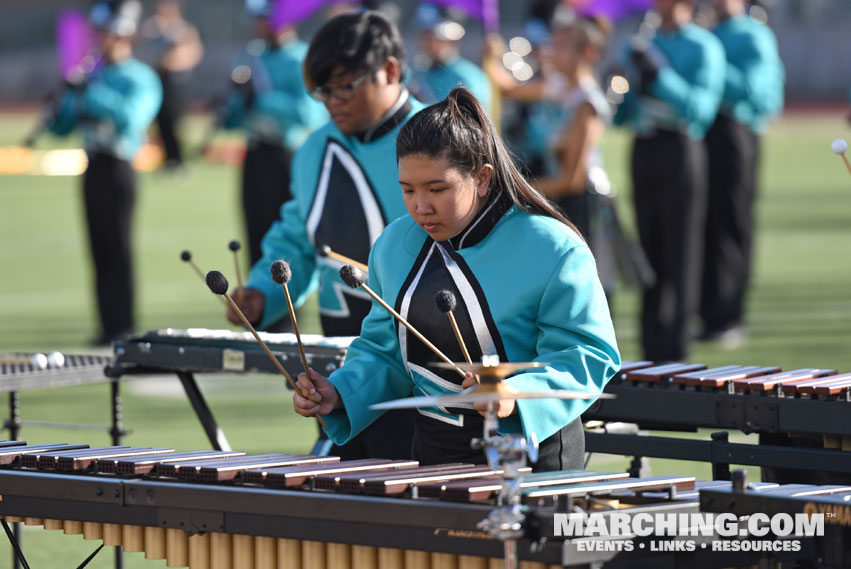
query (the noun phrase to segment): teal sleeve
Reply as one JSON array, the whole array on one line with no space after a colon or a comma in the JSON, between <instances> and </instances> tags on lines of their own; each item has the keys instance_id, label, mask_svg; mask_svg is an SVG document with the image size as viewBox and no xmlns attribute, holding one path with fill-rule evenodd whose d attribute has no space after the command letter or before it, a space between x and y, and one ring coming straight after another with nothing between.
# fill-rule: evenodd
<instances>
[{"instance_id":1,"label":"teal sleeve","mask_svg":"<svg viewBox=\"0 0 851 569\"><path fill-rule=\"evenodd\" d=\"M748 114L757 117L765 117L777 115L782 109L784 101L784 84L785 74L782 62L779 57L776 40L771 32L767 29L762 33L749 35L750 46L740 51L746 55L742 59L728 65L725 86L724 99L733 105L734 110L739 104L750 108Z\"/></svg>"},{"instance_id":2,"label":"teal sleeve","mask_svg":"<svg viewBox=\"0 0 851 569\"><path fill-rule=\"evenodd\" d=\"M245 98L242 93L238 92L236 89L232 89L226 100L224 110L224 115L222 121L222 127L226 129L234 129L241 128L244 122L246 113L245 104Z\"/></svg>"},{"instance_id":3,"label":"teal sleeve","mask_svg":"<svg viewBox=\"0 0 851 569\"><path fill-rule=\"evenodd\" d=\"M723 48L718 40L711 36L713 40L702 45L699 61L695 64L693 80L689 80L669 66L661 68L656 78L650 86L650 93L656 98L668 103L677 111L678 115L690 123L700 125L703 130L707 129L715 119L723 91L724 74L726 63Z\"/></svg>"},{"instance_id":4,"label":"teal sleeve","mask_svg":"<svg viewBox=\"0 0 851 569\"><path fill-rule=\"evenodd\" d=\"M57 106L57 111L48 127L49 131L60 136L64 136L70 133L78 125L80 104L81 100L78 92L71 90L64 93Z\"/></svg>"},{"instance_id":5,"label":"teal sleeve","mask_svg":"<svg viewBox=\"0 0 851 569\"><path fill-rule=\"evenodd\" d=\"M160 107L162 99L162 88L159 78L151 71L146 69L144 73L140 71L135 74L131 88L126 92L121 92L103 82L96 82L89 85L83 96L83 106L85 115L96 120L112 122L118 132L143 132L155 117Z\"/></svg>"},{"instance_id":6,"label":"teal sleeve","mask_svg":"<svg viewBox=\"0 0 851 569\"><path fill-rule=\"evenodd\" d=\"M574 248L567 252L552 274L541 298L537 315L538 336L536 361L548 363L544 370L519 374L506 380L511 386L522 391L547 391L555 389L575 390L598 396L620 366L621 362L614 331L605 296L596 274L596 267L590 250L584 246ZM541 442L580 416L594 400L518 399L519 424L525 436L534 433ZM501 430L518 432L518 418L516 414L501 422Z\"/></svg>"},{"instance_id":7,"label":"teal sleeve","mask_svg":"<svg viewBox=\"0 0 851 569\"><path fill-rule=\"evenodd\" d=\"M325 417L328 437L338 445L344 444L381 416L383 411L370 410L369 406L376 403L408 397L412 392L413 381L406 370L401 358L394 317L383 307L373 300L371 310L363 322L360 336L354 340L348 349L344 365L330 375L328 379L334 384L344 404L344 409L335 411ZM384 298L379 269L373 261L371 252L369 263L369 274L368 285L379 297ZM372 251L379 249L381 238Z\"/></svg>"},{"instance_id":8,"label":"teal sleeve","mask_svg":"<svg viewBox=\"0 0 851 569\"><path fill-rule=\"evenodd\" d=\"M318 273L316 263L316 251L307 233L305 216L298 200L305 193L298 185L302 179L298 153L293 160L291 189L293 198L281 206L281 214L278 220L272 224L261 242L263 256L251 269L246 287L256 288L265 294L265 309L259 328L264 328L287 314L288 309L282 287L271 278L270 269L272 263L281 258L290 264L292 277L288 284L288 289L295 305L300 306L318 285Z\"/></svg>"}]
</instances>

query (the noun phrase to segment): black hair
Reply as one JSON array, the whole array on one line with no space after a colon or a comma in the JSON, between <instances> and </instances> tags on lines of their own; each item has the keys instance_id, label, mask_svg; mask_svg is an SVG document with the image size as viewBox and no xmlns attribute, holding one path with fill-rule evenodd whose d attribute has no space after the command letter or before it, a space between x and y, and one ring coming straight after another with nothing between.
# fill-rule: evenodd
<instances>
[{"instance_id":1,"label":"black hair","mask_svg":"<svg viewBox=\"0 0 851 569\"><path fill-rule=\"evenodd\" d=\"M347 69L374 72L390 57L397 58L400 66L400 80L404 79L406 63L403 41L396 25L382 13L374 10L340 15L326 22L318 31L311 41L304 63L304 76L309 89L326 84L337 66Z\"/></svg>"},{"instance_id":2,"label":"black hair","mask_svg":"<svg viewBox=\"0 0 851 569\"><path fill-rule=\"evenodd\" d=\"M397 161L409 155L423 155L431 158L444 157L461 172L473 174L486 164L492 165L494 170L489 189L504 192L517 206L526 211L551 217L575 229L572 223L549 201L529 184L518 169L482 105L468 89L460 87L452 90L445 99L418 112L400 130L396 140Z\"/></svg>"}]
</instances>

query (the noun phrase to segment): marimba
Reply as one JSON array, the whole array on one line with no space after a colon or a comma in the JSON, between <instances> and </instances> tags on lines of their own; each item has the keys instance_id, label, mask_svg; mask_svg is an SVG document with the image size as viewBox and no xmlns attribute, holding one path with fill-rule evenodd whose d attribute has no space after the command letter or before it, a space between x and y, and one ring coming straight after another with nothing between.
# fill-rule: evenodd
<instances>
[{"instance_id":1,"label":"marimba","mask_svg":"<svg viewBox=\"0 0 851 569\"><path fill-rule=\"evenodd\" d=\"M165 448L125 447L88 448L84 445L30 445L15 441L0 443L0 514L5 522L18 521L123 546L125 552L143 552L149 559L166 559L169 567L189 566L194 569L293 568L377 568L494 569L503 567L501 543L476 527L492 511L501 482L501 471L487 466L460 464L421 466L414 461L366 460L341 462L337 457L281 454L250 456L237 452L209 451L176 452ZM698 493L702 487L730 487L730 482L696 482L693 477L677 476L633 479L616 472L566 471L528 474L522 483L522 499L527 512L526 536L520 543L519 552L525 569L579 565L592 561L660 566L662 553L637 549L618 561L616 552L580 553L573 541L554 535L555 512L597 511L636 514L652 512L681 513L698 512ZM699 550L686 561L711 568L712 560ZM751 555L743 555L742 564L755 562ZM725 567L731 563L729 556L719 562Z\"/></svg>"},{"instance_id":2,"label":"marimba","mask_svg":"<svg viewBox=\"0 0 851 569\"><path fill-rule=\"evenodd\" d=\"M177 375L192 406L213 448L227 451L232 447L218 424L195 379L195 373L238 373L255 372L281 374L251 333L196 328L192 329L167 329L154 331L114 343L114 360L106 373L117 378L126 375L173 373ZM349 337L334 338L308 334L302 336L307 361L314 369L326 375L341 365L347 349L353 338ZM295 334L289 333L270 333L260 332L260 336L290 375L295 379L303 370ZM327 452L330 446L326 439L320 439L314 448L314 452Z\"/></svg>"},{"instance_id":3,"label":"marimba","mask_svg":"<svg viewBox=\"0 0 851 569\"><path fill-rule=\"evenodd\" d=\"M708 489L700 493L700 508L706 512L728 512L741 516L750 516L757 513L772 516L776 514L824 514L824 535L805 538L806 544L812 549L811 558L818 559L818 567L851 567L851 486L838 486L790 485L761 487L752 484L748 485L743 482L729 487L720 487Z\"/></svg>"},{"instance_id":4,"label":"marimba","mask_svg":"<svg viewBox=\"0 0 851 569\"><path fill-rule=\"evenodd\" d=\"M701 364L676 363L660 365L642 361L623 363L621 371L606 387L605 391L618 397L595 402L582 417L588 419L636 423L644 428L694 430L698 428L711 428L740 430L746 433L799 433L825 435L825 452L812 449L731 444L722 437L712 442L675 439L587 433L587 448L592 451L635 455L637 448L643 455L706 461L723 465L715 477L730 477L720 474L725 463L747 464L780 468L799 463L809 469L851 473L851 453L832 452L839 449L851 451L851 423L848 419L851 397L851 373L838 374L837 370L810 368L782 371L778 367L733 365L711 368Z\"/></svg>"}]
</instances>

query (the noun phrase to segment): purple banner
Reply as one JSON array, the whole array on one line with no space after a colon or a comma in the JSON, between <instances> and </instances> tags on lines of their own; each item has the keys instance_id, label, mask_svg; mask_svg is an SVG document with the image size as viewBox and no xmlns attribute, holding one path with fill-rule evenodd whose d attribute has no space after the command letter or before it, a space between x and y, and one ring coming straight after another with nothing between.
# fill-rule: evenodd
<instances>
[{"instance_id":1,"label":"purple banner","mask_svg":"<svg viewBox=\"0 0 851 569\"><path fill-rule=\"evenodd\" d=\"M481 21L486 31L491 32L495 32L499 30L499 13L498 0L429 0L432 4L442 5L459 9L468 14L468 15Z\"/></svg>"},{"instance_id":2,"label":"purple banner","mask_svg":"<svg viewBox=\"0 0 851 569\"><path fill-rule=\"evenodd\" d=\"M586 16L604 16L609 19L614 21L619 20L636 13L643 13L650 9L653 4L653 0L575 0L572 4L579 14Z\"/></svg>"},{"instance_id":3,"label":"purple banner","mask_svg":"<svg viewBox=\"0 0 851 569\"><path fill-rule=\"evenodd\" d=\"M276 29L292 24L296 24L309 17L315 12L325 6L346 1L348 0L269 0L272 5L270 24Z\"/></svg>"},{"instance_id":4,"label":"purple banner","mask_svg":"<svg viewBox=\"0 0 851 569\"><path fill-rule=\"evenodd\" d=\"M67 79L70 74L79 73L83 61L87 56L93 57L93 52L96 45L96 37L86 17L81 13L69 10L61 13L57 21L56 34L56 45L62 76Z\"/></svg>"}]
</instances>

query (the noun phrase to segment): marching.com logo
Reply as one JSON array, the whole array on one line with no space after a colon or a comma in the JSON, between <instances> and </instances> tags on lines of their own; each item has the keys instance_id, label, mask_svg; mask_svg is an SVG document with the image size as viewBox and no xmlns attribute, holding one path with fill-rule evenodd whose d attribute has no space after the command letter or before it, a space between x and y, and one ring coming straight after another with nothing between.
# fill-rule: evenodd
<instances>
[{"instance_id":1,"label":"marching.com logo","mask_svg":"<svg viewBox=\"0 0 851 569\"><path fill-rule=\"evenodd\" d=\"M616 512L604 513L581 513L554 514L554 536L569 538L585 538L576 543L580 550L631 551L637 547L648 548L652 551L693 551L698 548L710 547L714 550L759 551L800 551L800 541L787 538L824 536L825 514L819 513L776 514L771 515L756 513L744 518L731 513L643 513L633 514ZM636 545L631 539L644 537L680 538L672 540L642 542ZM710 538L727 538L714 540Z\"/></svg>"}]
</instances>

